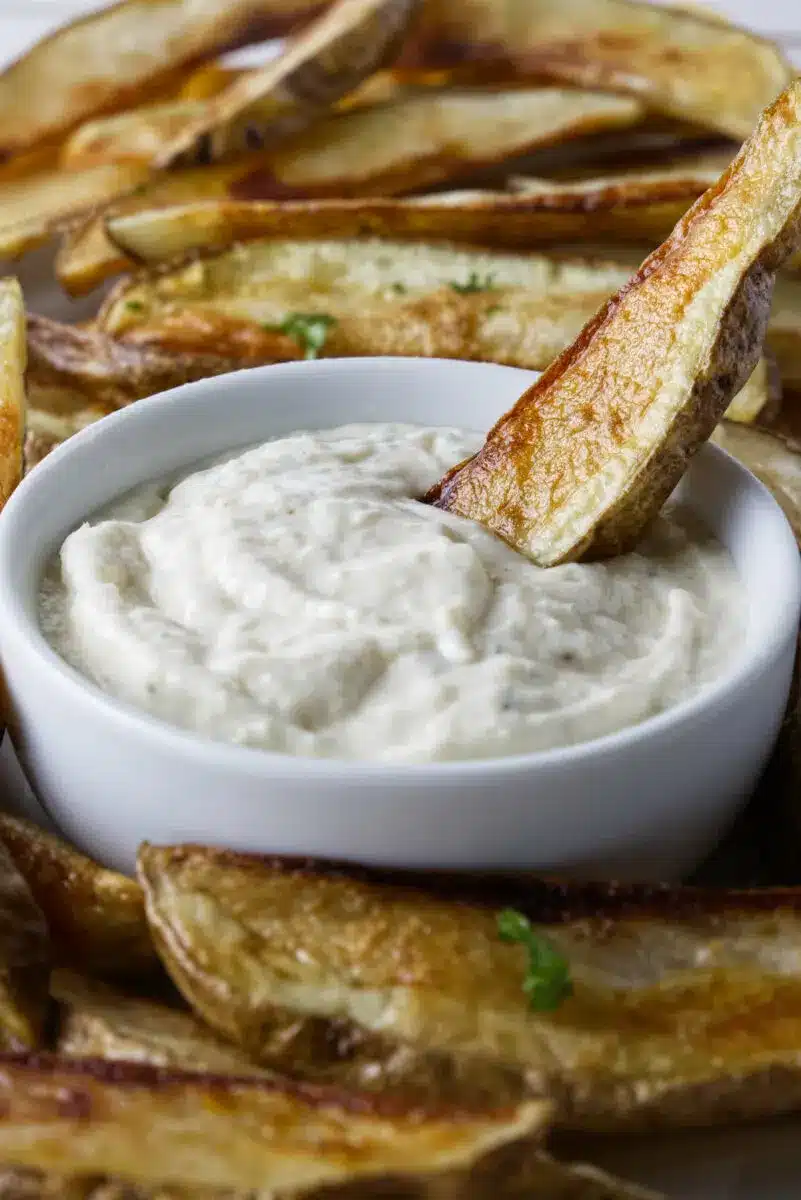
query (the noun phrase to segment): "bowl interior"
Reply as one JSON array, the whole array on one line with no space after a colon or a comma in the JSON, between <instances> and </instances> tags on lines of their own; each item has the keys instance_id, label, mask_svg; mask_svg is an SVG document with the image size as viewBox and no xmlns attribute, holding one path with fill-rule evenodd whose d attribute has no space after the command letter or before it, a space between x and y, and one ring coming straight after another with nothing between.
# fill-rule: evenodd
<instances>
[{"instance_id":1,"label":"bowl interior","mask_svg":"<svg viewBox=\"0 0 801 1200\"><path fill-rule=\"evenodd\" d=\"M430 359L338 359L261 368L203 381L137 404L84 431L47 458L16 492L0 521L0 609L49 656L55 657L36 628L37 587L44 565L71 530L96 509L136 485L238 447L306 428L333 427L353 421L401 421L433 425L452 425L486 431L537 376L531 372L493 365ZM749 615L747 632L730 675L777 651L797 624L801 579L798 551L785 517L766 489L732 458L710 444L694 459L677 493L730 550L745 586Z\"/></svg>"}]
</instances>

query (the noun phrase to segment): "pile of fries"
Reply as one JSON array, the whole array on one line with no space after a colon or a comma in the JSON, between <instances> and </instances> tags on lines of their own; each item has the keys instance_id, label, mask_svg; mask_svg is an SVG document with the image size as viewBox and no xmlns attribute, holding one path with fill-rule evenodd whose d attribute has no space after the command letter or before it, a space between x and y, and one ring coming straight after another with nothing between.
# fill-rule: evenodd
<instances>
[{"instance_id":1,"label":"pile of fries","mask_svg":"<svg viewBox=\"0 0 801 1200\"><path fill-rule=\"evenodd\" d=\"M801 984L797 954L801 901L798 891L731 892L649 886L561 885L535 880L380 872L328 863L266 858L195 846L140 847L137 881L106 870L56 838L16 818L0 815L0 893L7 918L0 928L0 1197L11 1200L249 1200L278 1195L426 1200L659 1200L593 1169L559 1163L546 1150L548 1129L601 1132L697 1126L797 1110L800 1106L798 1007ZM560 966L558 1007L544 1001L544 962Z\"/></svg>"},{"instance_id":2,"label":"pile of fries","mask_svg":"<svg viewBox=\"0 0 801 1200\"><path fill-rule=\"evenodd\" d=\"M244 366L322 355L412 354L480 359L537 369L546 367L726 167L762 111L794 76L777 46L708 15L619 0L361 0L222 0L197 6L181 0L124 0L54 32L0 75L0 255L12 259L46 242L55 242L54 274L71 297L97 292L96 317L73 327L29 313L26 469L67 436L123 404L178 384ZM729 411L741 457L782 465L795 444L794 411L801 388L801 280L794 262L779 281L765 356ZM279 52L253 68L232 65L229 50L287 34Z\"/></svg>"}]
</instances>

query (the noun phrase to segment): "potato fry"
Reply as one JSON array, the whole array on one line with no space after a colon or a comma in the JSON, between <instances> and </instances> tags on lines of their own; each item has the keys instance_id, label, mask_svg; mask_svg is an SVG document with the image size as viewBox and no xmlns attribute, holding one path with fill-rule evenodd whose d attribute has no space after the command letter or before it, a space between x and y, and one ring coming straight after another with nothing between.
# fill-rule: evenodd
<instances>
[{"instance_id":1,"label":"potato fry","mask_svg":"<svg viewBox=\"0 0 801 1200\"><path fill-rule=\"evenodd\" d=\"M261 0L230 0L225 4L188 5L182 0L122 0L63 26L41 41L0 74L0 156L20 152L63 133L89 117L121 107L159 89L180 70L237 46L259 41L286 26L304 6Z\"/></svg>"},{"instance_id":2,"label":"potato fry","mask_svg":"<svg viewBox=\"0 0 801 1200\"><path fill-rule=\"evenodd\" d=\"M433 504L484 524L543 567L584 557L602 558L631 550L681 478L690 457L710 434L753 370L764 343L776 272L801 241L801 84L797 81L765 112L755 131L723 178L700 198L671 235L496 426L477 455L445 477L429 494ZM563 437L565 427L575 431L570 440Z\"/></svg>"},{"instance_id":3,"label":"potato fry","mask_svg":"<svg viewBox=\"0 0 801 1200\"><path fill-rule=\"evenodd\" d=\"M0 1047L5 1050L21 1051L39 1048L43 1041L44 1028L49 999L51 948L45 918L20 871L7 850L0 844Z\"/></svg>"},{"instance_id":4,"label":"potato fry","mask_svg":"<svg viewBox=\"0 0 801 1200\"><path fill-rule=\"evenodd\" d=\"M26 332L24 303L21 289L16 278L0 279L0 509L6 503L22 477L23 465L23 446L26 412L25 375L26 365Z\"/></svg>"},{"instance_id":5,"label":"potato fry","mask_svg":"<svg viewBox=\"0 0 801 1200\"><path fill-rule=\"evenodd\" d=\"M587 87L598 87L635 94L652 109L740 139L748 137L762 109L790 82L794 71L774 44L702 11L621 0L488 0L429 0L403 60L407 65L450 68L465 64L494 69L496 79L515 74L548 78Z\"/></svg>"},{"instance_id":6,"label":"potato fry","mask_svg":"<svg viewBox=\"0 0 801 1200\"><path fill-rule=\"evenodd\" d=\"M236 246L217 255L146 273L118 285L97 317L101 329L124 342L187 355L214 353L245 366L300 357L303 349L289 337L272 331L292 311L321 311L335 318L323 351L324 355L411 355L468 358L542 370L568 345L585 323L629 277L629 266L613 262L556 259L543 256L481 252L433 243L386 241L287 241L278 237ZM463 208L436 198L431 212L427 202L369 208L377 227L398 230L420 226L456 230L463 236L480 228L499 238L516 236L513 221L500 222L494 205L478 200ZM273 206L254 215L259 228L273 223L277 234L288 224L304 232L363 219L355 211L309 204L304 211ZM753 378L739 404L741 416L763 409L776 397L772 374L764 365ZM216 237L217 209L210 206L209 238ZM163 215L172 237L176 228L168 214Z\"/></svg>"},{"instance_id":7,"label":"potato fry","mask_svg":"<svg viewBox=\"0 0 801 1200\"><path fill-rule=\"evenodd\" d=\"M15 1165L79 1174L121 1175L133 1181L290 1192L397 1175L422 1189L428 1177L441 1172L481 1170L483 1160L495 1150L529 1140L544 1129L551 1108L546 1101L530 1100L509 1109L480 1111L411 1109L389 1097L372 1097L287 1081L154 1067L146 1064L71 1059L42 1055L33 1058L0 1056L0 1093L4 1114L0 1126L0 1158Z\"/></svg>"},{"instance_id":8,"label":"potato fry","mask_svg":"<svg viewBox=\"0 0 801 1200\"><path fill-rule=\"evenodd\" d=\"M79 214L89 212L145 182L149 175L147 167L137 163L108 163L73 171L58 167L51 167L4 182L0 178L0 255L9 258L17 257L43 243L51 233Z\"/></svg>"},{"instance_id":9,"label":"potato fry","mask_svg":"<svg viewBox=\"0 0 801 1200\"><path fill-rule=\"evenodd\" d=\"M238 242L267 238L347 238L373 236L447 241L494 247L529 247L600 240L647 243L666 234L726 165L715 158L703 174L656 173L645 179L627 176L568 184L527 180L527 191L517 194L494 191L453 191L419 197L271 202L216 200L110 215L105 222L110 239L134 262L153 263L176 261L197 250L216 251Z\"/></svg>"},{"instance_id":10,"label":"potato fry","mask_svg":"<svg viewBox=\"0 0 801 1200\"><path fill-rule=\"evenodd\" d=\"M103 868L54 836L23 820L0 813L0 842L10 856L46 919L56 963L84 969L101 977L148 978L159 972L159 964L148 933L141 890L135 881Z\"/></svg>"},{"instance_id":11,"label":"potato fry","mask_svg":"<svg viewBox=\"0 0 801 1200\"><path fill-rule=\"evenodd\" d=\"M420 6L420 0L337 0L315 21L287 44L280 55L263 66L244 74L222 93L206 102L201 112L170 139L157 156L158 165L204 163L228 158L241 151L272 145L289 133L296 133L395 57L410 20Z\"/></svg>"},{"instance_id":12,"label":"potato fry","mask_svg":"<svg viewBox=\"0 0 801 1200\"><path fill-rule=\"evenodd\" d=\"M258 1046L261 1017L282 1008L298 1017L314 1015L460 1060L465 1074L495 1061L517 1069L528 1085L558 1099L557 1122L565 1127L604 1129L706 1124L797 1109L801 1104L798 944L801 896L797 890L736 893L714 890L557 884L534 880L373 871L342 865L272 859L204 847L142 847L140 872L154 938L176 984L212 1028L252 1049ZM555 1012L532 1012L523 987L527 960L524 947L500 939L497 914L508 906L522 912L568 962L574 991Z\"/></svg>"}]
</instances>

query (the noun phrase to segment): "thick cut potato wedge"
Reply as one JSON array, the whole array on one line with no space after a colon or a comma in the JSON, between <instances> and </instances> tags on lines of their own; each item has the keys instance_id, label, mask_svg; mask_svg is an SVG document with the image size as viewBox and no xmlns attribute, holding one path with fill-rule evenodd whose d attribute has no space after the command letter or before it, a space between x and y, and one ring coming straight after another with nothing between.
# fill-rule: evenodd
<instances>
[{"instance_id":1,"label":"thick cut potato wedge","mask_svg":"<svg viewBox=\"0 0 801 1200\"><path fill-rule=\"evenodd\" d=\"M158 165L169 166L178 161L203 163L227 158L239 151L270 145L286 134L297 132L395 57L410 20L420 6L420 0L336 0L325 13L288 43L279 57L260 68L246 73L216 98L208 102L204 112L167 142L158 156Z\"/></svg>"},{"instance_id":2,"label":"thick cut potato wedge","mask_svg":"<svg viewBox=\"0 0 801 1200\"><path fill-rule=\"evenodd\" d=\"M136 103L182 69L239 45L262 40L296 16L299 7L269 0L191 0L122 0L56 30L0 74L0 155L16 153L63 133L94 114Z\"/></svg>"},{"instance_id":3,"label":"thick cut potato wedge","mask_svg":"<svg viewBox=\"0 0 801 1200\"><path fill-rule=\"evenodd\" d=\"M68 1058L145 1063L158 1067L178 1067L190 1071L269 1078L271 1073L255 1064L236 1046L225 1042L189 1013L141 998L129 996L94 980L66 970L55 970L51 982L51 992L59 1007L59 1025L56 1043L57 1053Z\"/></svg>"},{"instance_id":4,"label":"thick cut potato wedge","mask_svg":"<svg viewBox=\"0 0 801 1200\"><path fill-rule=\"evenodd\" d=\"M702 11L621 0L472 0L428 0L404 61L413 66L452 67L470 63L495 67L496 76L512 73L550 78L578 85L634 93L655 110L741 139L748 136L761 111L789 82L794 72L775 45Z\"/></svg>"},{"instance_id":5,"label":"thick cut potato wedge","mask_svg":"<svg viewBox=\"0 0 801 1200\"><path fill-rule=\"evenodd\" d=\"M443 1194L465 1200L490 1200L490 1195L498 1200L660 1200L655 1194L617 1179L590 1166L566 1166L542 1152L530 1154L514 1171L498 1172L499 1178L465 1179L457 1175L444 1179L435 1177L427 1187L410 1188L406 1180L383 1181L379 1184L347 1184L333 1192L324 1189L321 1197L334 1195L345 1200L379 1200L383 1197L411 1197L412 1191L435 1200ZM239 1191L209 1187L191 1187L161 1183L151 1186L93 1176L68 1176L10 1167L0 1171L0 1200L272 1200L272 1194L264 1191ZM305 1192L305 1200L310 1200L315 1193Z\"/></svg>"},{"instance_id":6,"label":"thick cut potato wedge","mask_svg":"<svg viewBox=\"0 0 801 1200\"><path fill-rule=\"evenodd\" d=\"M272 202L215 200L109 215L105 224L111 240L134 262L159 263L179 259L195 251L221 250L234 243L270 237L349 238L370 235L447 241L486 246L530 247L588 240L593 243L604 240L640 243L663 237L727 164L716 156L704 170L686 175L672 170L643 176L625 175L565 184L542 179L525 181L527 187L516 194L487 190L443 192L421 197Z\"/></svg>"},{"instance_id":7,"label":"thick cut potato wedge","mask_svg":"<svg viewBox=\"0 0 801 1200\"><path fill-rule=\"evenodd\" d=\"M612 1177L590 1166L564 1166L542 1152L530 1155L513 1171L498 1172L499 1178L466 1180L458 1175L433 1179L429 1187L410 1188L406 1180L383 1181L379 1184L345 1185L332 1193L325 1189L320 1197L332 1195L346 1200L379 1200L383 1197L410 1197L413 1191L435 1200L443 1194L465 1200L490 1200L490 1194L498 1200L660 1200L655 1194ZM248 1191L164 1184L149 1186L121 1180L99 1179L95 1176L74 1177L10 1167L0 1171L0 1200L272 1200L272 1194L264 1191ZM310 1200L315 1193L305 1192L305 1200Z\"/></svg>"},{"instance_id":8,"label":"thick cut potato wedge","mask_svg":"<svg viewBox=\"0 0 801 1200\"><path fill-rule=\"evenodd\" d=\"M164 1068L182 1068L189 1071L269 1078L271 1073L256 1065L233 1045L223 1042L191 1015L159 1004L133 998L70 972L56 971L50 989L60 1005L62 1015L57 1045L59 1054L66 1057L143 1063ZM526 1155L517 1169L499 1175L492 1185L505 1196L547 1200L613 1200L618 1197L644 1198L646 1194L585 1167L564 1167L540 1152ZM340 1047L334 1052L335 1038L325 1047L318 1036L314 1058L302 1063L312 1079L316 1065L317 1079L358 1092L351 1056ZM274 1065L285 1072L294 1071L298 1065L293 1035L294 1027L315 1025L314 1018L291 1018L275 1023ZM497 1107L488 1095L471 1099L444 1086L432 1076L427 1095L409 1092L422 1107L445 1104L472 1108ZM397 1080L386 1078L377 1087L401 1101L407 1093L403 1076ZM0 1176L0 1200L4 1198Z\"/></svg>"},{"instance_id":9,"label":"thick cut potato wedge","mask_svg":"<svg viewBox=\"0 0 801 1200\"><path fill-rule=\"evenodd\" d=\"M23 820L0 813L0 841L24 879L37 904L44 914L50 934L55 962L83 969L102 977L147 978L159 973L159 963L148 932L141 889L135 881L103 868L54 836Z\"/></svg>"},{"instance_id":10,"label":"thick cut potato wedge","mask_svg":"<svg viewBox=\"0 0 801 1200\"><path fill-rule=\"evenodd\" d=\"M110 412L131 402L187 383L235 369L240 364L234 359L220 358L211 353L186 356L120 342L94 329L73 327L31 313L28 319L28 381L32 402L39 408L58 414L71 415L89 408Z\"/></svg>"},{"instance_id":11,"label":"thick cut potato wedge","mask_svg":"<svg viewBox=\"0 0 801 1200\"><path fill-rule=\"evenodd\" d=\"M527 1141L544 1130L551 1109L547 1102L531 1099L512 1108L478 1112L411 1108L388 1097L366 1096L333 1088L241 1075L207 1074L126 1062L4 1055L0 1057L0 1159L18 1166L80 1174L121 1175L135 1181L291 1192L396 1175L423 1189L428 1178L441 1172L481 1170L492 1151Z\"/></svg>"},{"instance_id":12,"label":"thick cut potato wedge","mask_svg":"<svg viewBox=\"0 0 801 1200\"><path fill-rule=\"evenodd\" d=\"M26 365L26 331L24 302L21 289L16 278L0 279L0 509L5 504L21 479L23 470L23 444L26 415L25 375Z\"/></svg>"},{"instance_id":13,"label":"thick cut potato wedge","mask_svg":"<svg viewBox=\"0 0 801 1200\"><path fill-rule=\"evenodd\" d=\"M24 447L24 473L26 474L36 466L55 448L74 434L107 414L101 409L84 408L71 412L52 412L45 408L29 407L27 417Z\"/></svg>"},{"instance_id":14,"label":"thick cut potato wedge","mask_svg":"<svg viewBox=\"0 0 801 1200\"><path fill-rule=\"evenodd\" d=\"M278 1009L342 1022L435 1053L451 1055L481 1073L488 1061L517 1069L527 1084L556 1098L559 1125L603 1129L659 1125L698 1125L795 1109L801 1105L801 977L796 949L801 932L801 897L797 891L738 893L689 889L551 884L538 881L381 873L331 865L267 859L195 847L142 848L139 864L153 935L176 984L205 1020L226 1036L257 1047L262 1016ZM524 912L568 960L575 991L555 1013L532 1012L523 988L527 963L526 948L500 940L497 914L509 905Z\"/></svg>"},{"instance_id":15,"label":"thick cut potato wedge","mask_svg":"<svg viewBox=\"0 0 801 1200\"><path fill-rule=\"evenodd\" d=\"M380 240L325 241L331 218L320 206L309 206L301 230L323 234L323 240L287 241L278 238L238 245L223 253L122 281L99 314L100 328L123 341L188 355L213 353L245 365L302 357L302 348L289 337L271 331L290 311L322 312L335 317L323 353L335 355L421 355L486 360L535 369L545 368L574 338L584 324L629 276L629 267L617 263L556 259L535 255L486 253L442 244ZM393 231L420 223L432 227L426 204L384 210L379 221L383 228L391 220ZM742 402L749 412L764 407L773 395L766 366L755 375ZM278 207L266 217L282 232L285 215ZM447 202L436 219L452 228ZM504 235L493 214L488 222L499 237Z\"/></svg>"},{"instance_id":16,"label":"thick cut potato wedge","mask_svg":"<svg viewBox=\"0 0 801 1200\"><path fill-rule=\"evenodd\" d=\"M801 242L801 82L795 83L765 112L755 131L723 178L699 199L669 238L582 331L578 338L494 427L481 451L467 463L453 469L429 496L438 507L481 522L542 567L586 557L599 558L630 551L682 476L690 457L709 435L754 368L765 338L776 272Z\"/></svg>"},{"instance_id":17,"label":"thick cut potato wedge","mask_svg":"<svg viewBox=\"0 0 801 1200\"><path fill-rule=\"evenodd\" d=\"M150 174L146 166L134 162L124 163L106 163L78 170L70 170L53 166L7 181L0 180L0 256L14 258L44 242L52 232L77 215L91 211L144 183Z\"/></svg>"},{"instance_id":18,"label":"thick cut potato wedge","mask_svg":"<svg viewBox=\"0 0 801 1200\"><path fill-rule=\"evenodd\" d=\"M636 102L615 96L553 88L504 91L472 90L418 90L386 104L354 109L331 117L272 152L260 152L207 168L185 168L155 176L151 182L110 209L107 216L212 200L282 200L310 197L388 196L411 192L425 185L457 179L520 154L562 143L595 130L630 127L643 115ZM57 276L70 294L84 293L127 267L127 259L109 242L102 219L87 222L68 236L57 260Z\"/></svg>"},{"instance_id":19,"label":"thick cut potato wedge","mask_svg":"<svg viewBox=\"0 0 801 1200\"><path fill-rule=\"evenodd\" d=\"M801 543L801 455L790 448L782 438L768 431L724 422L715 431L711 439L739 460L760 479L771 492L784 511L800 545Z\"/></svg>"},{"instance_id":20,"label":"thick cut potato wedge","mask_svg":"<svg viewBox=\"0 0 801 1200\"><path fill-rule=\"evenodd\" d=\"M0 1047L6 1050L37 1049L42 1041L48 1004L51 950L47 927L44 916L24 878L6 849L0 845Z\"/></svg>"}]
</instances>

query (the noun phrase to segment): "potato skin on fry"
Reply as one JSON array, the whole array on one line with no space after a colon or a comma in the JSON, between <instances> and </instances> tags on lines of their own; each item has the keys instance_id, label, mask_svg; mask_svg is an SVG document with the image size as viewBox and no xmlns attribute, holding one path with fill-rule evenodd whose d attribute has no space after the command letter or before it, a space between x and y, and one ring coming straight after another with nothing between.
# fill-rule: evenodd
<instances>
[{"instance_id":1,"label":"potato skin on fry","mask_svg":"<svg viewBox=\"0 0 801 1200\"><path fill-rule=\"evenodd\" d=\"M720 181L697 201L673 232L509 412L498 421L475 458L453 469L428 495L436 506L482 523L543 568L581 558L604 558L632 550L683 474L691 456L709 435L755 366L765 338L776 271L799 246L801 226L801 83L792 84L766 112L754 133Z\"/></svg>"},{"instance_id":2,"label":"potato skin on fry","mask_svg":"<svg viewBox=\"0 0 801 1200\"><path fill-rule=\"evenodd\" d=\"M703 1125L793 1110L801 1106L801 1023L797 1018L801 996L796 950L801 924L801 892L792 889L741 893L687 888L555 884L534 879L375 871L344 864L268 858L194 846L142 847L138 864L155 939L174 980L209 1024L250 1048L258 1044L260 1020L277 1010L351 1023L358 1030L460 1060L466 1078L489 1062L517 1069L525 1084L557 1098L556 1123L568 1128L598 1130ZM497 913L508 906L521 910L570 962L575 994L553 1014L531 1012L523 988L526 952L498 937Z\"/></svg>"},{"instance_id":3,"label":"potato skin on fry","mask_svg":"<svg viewBox=\"0 0 801 1200\"><path fill-rule=\"evenodd\" d=\"M51 947L45 918L21 872L6 849L0 844L0 1048L7 1050L32 1050L41 1047L49 998Z\"/></svg>"},{"instance_id":4,"label":"potato skin on fry","mask_svg":"<svg viewBox=\"0 0 801 1200\"><path fill-rule=\"evenodd\" d=\"M0 813L0 843L22 876L46 919L52 942L54 958L60 964L82 968L103 978L148 978L160 974L160 966L148 932L141 889L135 881L101 867L56 837L21 819Z\"/></svg>"}]
</instances>

